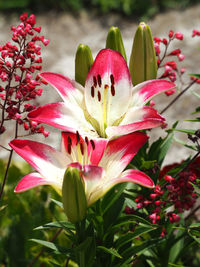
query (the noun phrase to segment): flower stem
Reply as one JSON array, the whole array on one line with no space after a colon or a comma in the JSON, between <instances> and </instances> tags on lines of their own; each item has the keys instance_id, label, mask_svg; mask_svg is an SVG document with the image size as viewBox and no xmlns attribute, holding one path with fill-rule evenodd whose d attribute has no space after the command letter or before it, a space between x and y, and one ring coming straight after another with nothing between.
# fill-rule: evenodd
<instances>
[{"instance_id":1,"label":"flower stem","mask_svg":"<svg viewBox=\"0 0 200 267\"><path fill-rule=\"evenodd\" d=\"M182 91L166 106L160 113L161 114L162 114L172 106L181 96L182 95L196 82L195 80L193 81Z\"/></svg>"},{"instance_id":2,"label":"flower stem","mask_svg":"<svg viewBox=\"0 0 200 267\"><path fill-rule=\"evenodd\" d=\"M13 150L11 150L10 153L6 169L4 177L1 188L0 193L0 202L3 194L3 193L7 178L8 174L8 171L11 163L13 152Z\"/></svg>"},{"instance_id":3,"label":"flower stem","mask_svg":"<svg viewBox=\"0 0 200 267\"><path fill-rule=\"evenodd\" d=\"M10 152L8 161L4 177L1 187L0 194L0 201L1 201L4 189L8 175L9 168L11 163L13 153L13 149L11 149ZM18 124L16 120L15 131L15 138L19 137L18 136Z\"/></svg>"}]
</instances>

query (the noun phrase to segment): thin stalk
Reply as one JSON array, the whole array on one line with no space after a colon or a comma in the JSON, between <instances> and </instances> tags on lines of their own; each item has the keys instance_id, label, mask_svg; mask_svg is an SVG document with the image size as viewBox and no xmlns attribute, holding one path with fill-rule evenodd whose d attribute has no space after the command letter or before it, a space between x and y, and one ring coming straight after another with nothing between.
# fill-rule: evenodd
<instances>
[{"instance_id":1,"label":"thin stalk","mask_svg":"<svg viewBox=\"0 0 200 267\"><path fill-rule=\"evenodd\" d=\"M185 92L195 83L195 80L193 81L182 91L166 106L160 113L161 114L162 114L172 106Z\"/></svg>"},{"instance_id":2,"label":"thin stalk","mask_svg":"<svg viewBox=\"0 0 200 267\"><path fill-rule=\"evenodd\" d=\"M13 152L13 148L12 150L11 148L10 153L6 169L4 177L1 188L0 193L0 202L3 194L3 193L6 182L8 175L9 168L11 163ZM18 124L16 120L15 131L15 138L17 138L18 134Z\"/></svg>"}]
</instances>

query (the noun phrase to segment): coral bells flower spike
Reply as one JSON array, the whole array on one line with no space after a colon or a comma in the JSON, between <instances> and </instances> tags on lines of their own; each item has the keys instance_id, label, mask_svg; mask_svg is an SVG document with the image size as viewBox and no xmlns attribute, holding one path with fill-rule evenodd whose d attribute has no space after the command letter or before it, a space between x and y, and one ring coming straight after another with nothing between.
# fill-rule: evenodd
<instances>
[{"instance_id":1,"label":"coral bells flower spike","mask_svg":"<svg viewBox=\"0 0 200 267\"><path fill-rule=\"evenodd\" d=\"M29 118L35 121L48 124L74 133L78 130L80 134L92 138L98 137L107 138L130 133L138 130L154 128L163 124L164 118L158 114L156 110L145 105L153 96L165 91L170 90L176 86L172 82L164 80L152 80L139 84L135 87L132 86L130 75L126 62L119 52L108 49L103 49L98 54L88 74L84 88L80 85L66 77L59 74L45 72L40 74L41 78L46 81L54 87L62 97L64 101L43 106L29 113Z\"/></svg>"},{"instance_id":2,"label":"coral bells flower spike","mask_svg":"<svg viewBox=\"0 0 200 267\"><path fill-rule=\"evenodd\" d=\"M19 182L14 191L19 193L41 185L51 185L56 187L61 193L64 174L67 168L71 166L79 170L84 183L85 193L87 201L87 205L89 206L100 198L111 188L118 183L127 182L131 182L139 184L146 187L153 188L154 184L152 180L144 173L138 170L132 169L124 170L140 148L147 140L147 135L140 132L133 133L119 137L111 141L104 139L89 140L86 136L84 140L78 133L74 134L75 133L62 132L61 153L50 146L41 143L28 140L24 140L16 139L10 142L10 146L21 156L38 171L27 175Z\"/></svg>"}]
</instances>

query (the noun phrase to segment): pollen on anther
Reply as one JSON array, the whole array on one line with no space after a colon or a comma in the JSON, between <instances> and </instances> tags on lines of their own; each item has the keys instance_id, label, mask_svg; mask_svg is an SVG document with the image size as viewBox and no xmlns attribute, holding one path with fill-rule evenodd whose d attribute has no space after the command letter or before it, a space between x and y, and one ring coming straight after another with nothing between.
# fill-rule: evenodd
<instances>
[{"instance_id":1,"label":"pollen on anther","mask_svg":"<svg viewBox=\"0 0 200 267\"><path fill-rule=\"evenodd\" d=\"M93 76L93 81L95 89L97 86L97 80L95 76Z\"/></svg>"},{"instance_id":2,"label":"pollen on anther","mask_svg":"<svg viewBox=\"0 0 200 267\"><path fill-rule=\"evenodd\" d=\"M89 141L87 136L85 137L85 141L88 147L89 144Z\"/></svg>"},{"instance_id":3,"label":"pollen on anther","mask_svg":"<svg viewBox=\"0 0 200 267\"><path fill-rule=\"evenodd\" d=\"M114 85L111 85L111 92L112 96L115 96L115 89Z\"/></svg>"},{"instance_id":4,"label":"pollen on anther","mask_svg":"<svg viewBox=\"0 0 200 267\"><path fill-rule=\"evenodd\" d=\"M97 78L97 79L99 87L101 87L102 84L101 77L98 73Z\"/></svg>"},{"instance_id":5,"label":"pollen on anther","mask_svg":"<svg viewBox=\"0 0 200 267\"><path fill-rule=\"evenodd\" d=\"M110 76L111 83L113 86L115 82L114 81L114 77L112 73Z\"/></svg>"},{"instance_id":6,"label":"pollen on anther","mask_svg":"<svg viewBox=\"0 0 200 267\"><path fill-rule=\"evenodd\" d=\"M67 138L68 142L68 144L72 145L72 141L70 136L68 136L68 140Z\"/></svg>"},{"instance_id":7,"label":"pollen on anther","mask_svg":"<svg viewBox=\"0 0 200 267\"><path fill-rule=\"evenodd\" d=\"M93 140L90 140L91 145L93 150L95 149L95 144Z\"/></svg>"},{"instance_id":8,"label":"pollen on anther","mask_svg":"<svg viewBox=\"0 0 200 267\"><path fill-rule=\"evenodd\" d=\"M100 103L101 99L101 94L99 90L98 92L98 100Z\"/></svg>"},{"instance_id":9,"label":"pollen on anther","mask_svg":"<svg viewBox=\"0 0 200 267\"><path fill-rule=\"evenodd\" d=\"M71 144L68 144L67 147L67 151L70 155L71 153Z\"/></svg>"},{"instance_id":10,"label":"pollen on anther","mask_svg":"<svg viewBox=\"0 0 200 267\"><path fill-rule=\"evenodd\" d=\"M80 143L80 146L81 154L84 155L84 144L82 143Z\"/></svg>"},{"instance_id":11,"label":"pollen on anther","mask_svg":"<svg viewBox=\"0 0 200 267\"><path fill-rule=\"evenodd\" d=\"M91 96L94 97L94 86L92 86L91 89Z\"/></svg>"},{"instance_id":12,"label":"pollen on anther","mask_svg":"<svg viewBox=\"0 0 200 267\"><path fill-rule=\"evenodd\" d=\"M80 136L78 131L76 131L77 143L77 145L80 141Z\"/></svg>"}]
</instances>

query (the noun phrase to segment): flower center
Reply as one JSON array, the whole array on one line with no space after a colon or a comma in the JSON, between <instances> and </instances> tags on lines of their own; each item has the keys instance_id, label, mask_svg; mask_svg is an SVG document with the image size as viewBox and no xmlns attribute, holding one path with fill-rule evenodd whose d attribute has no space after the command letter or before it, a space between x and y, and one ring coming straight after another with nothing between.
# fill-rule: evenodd
<instances>
[{"instance_id":1,"label":"flower center","mask_svg":"<svg viewBox=\"0 0 200 267\"><path fill-rule=\"evenodd\" d=\"M97 102L99 104L97 108L99 108L99 117L98 121L99 125L99 129L96 129L96 126L95 128L100 136L101 137L105 138L106 136L105 130L109 124L109 115L111 104L112 97L116 96L115 95L115 83L113 74L110 75L109 78L110 79L109 84L103 82L101 77L99 73L97 76L93 76L93 83L91 87L91 95Z\"/></svg>"},{"instance_id":2,"label":"flower center","mask_svg":"<svg viewBox=\"0 0 200 267\"><path fill-rule=\"evenodd\" d=\"M68 154L70 154L72 159L72 162L78 162L82 165L85 165L90 164L90 160L92 152L95 148L95 144L93 140L89 140L88 137L85 137L85 140L81 139L77 130L76 135L76 145L72 145L72 140L70 136L68 136L67 142L68 140L67 149Z\"/></svg>"}]
</instances>

